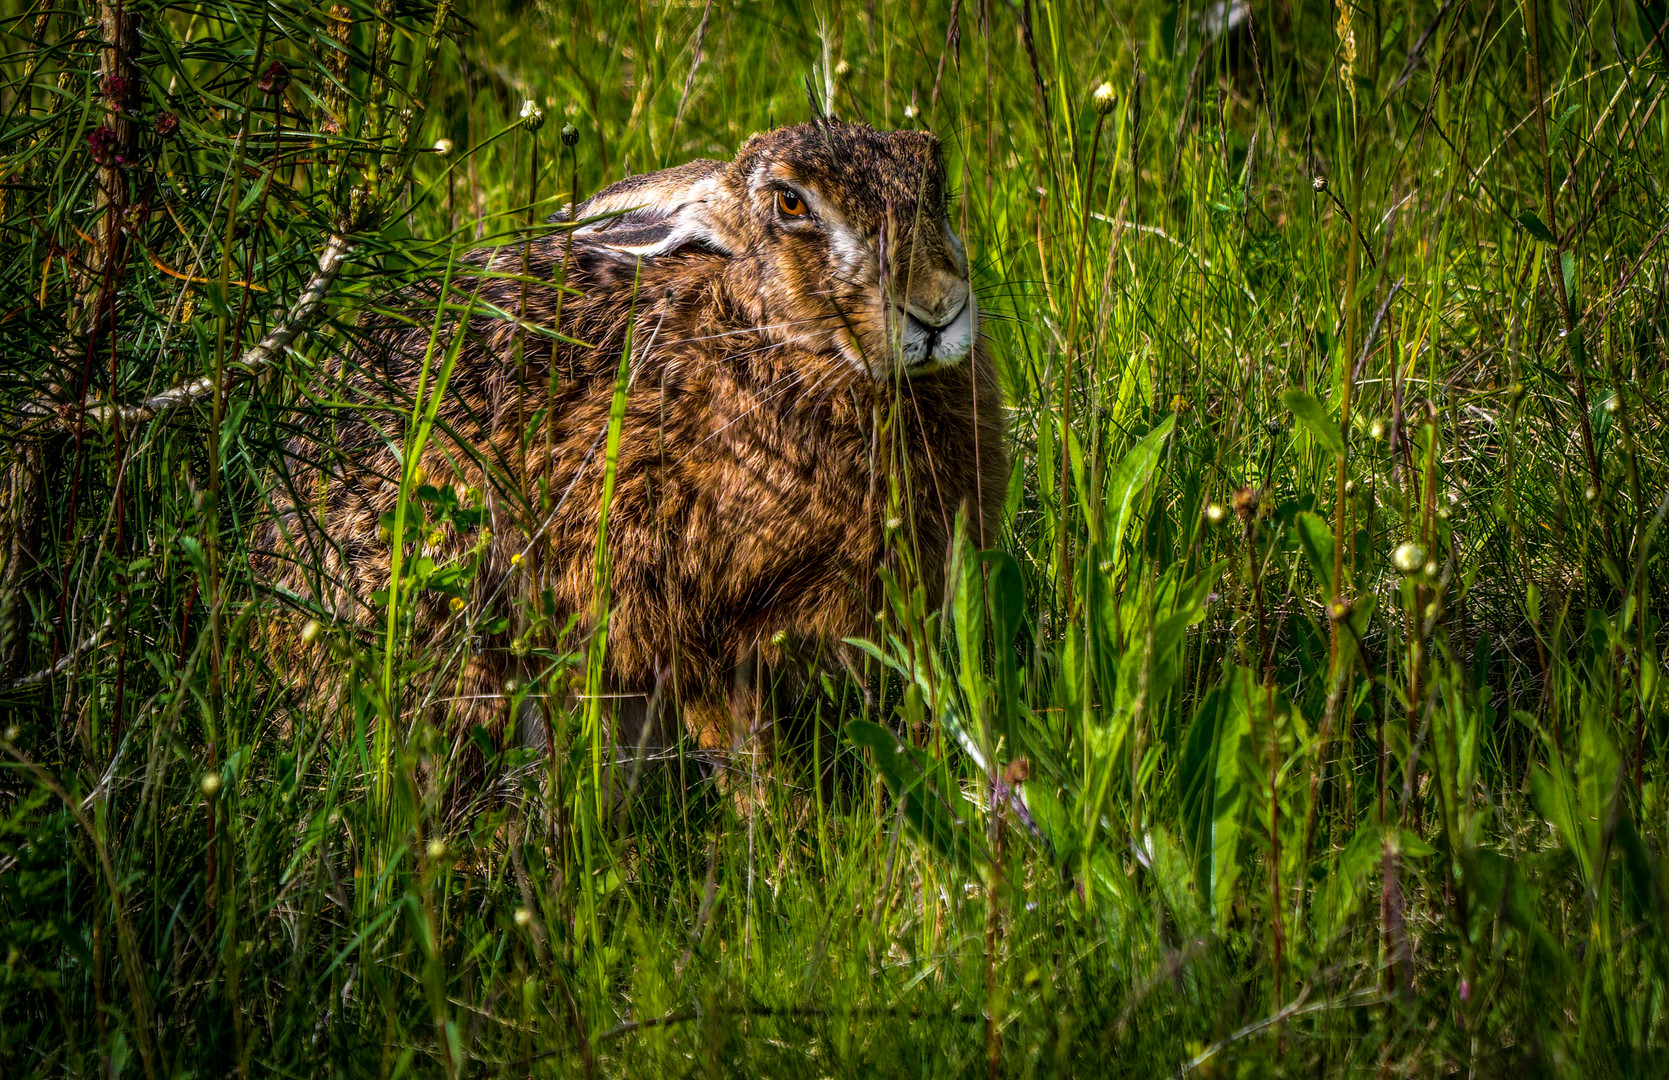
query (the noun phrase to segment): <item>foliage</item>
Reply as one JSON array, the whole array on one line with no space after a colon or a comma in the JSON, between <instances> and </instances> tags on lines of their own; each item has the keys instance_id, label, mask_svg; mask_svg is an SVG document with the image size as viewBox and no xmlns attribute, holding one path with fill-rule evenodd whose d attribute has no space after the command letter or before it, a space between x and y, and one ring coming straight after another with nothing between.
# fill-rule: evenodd
<instances>
[{"instance_id":1,"label":"foliage","mask_svg":"<svg viewBox=\"0 0 1669 1080\"><path fill-rule=\"evenodd\" d=\"M0 462L7 478L0 527L0 1057L6 1075L917 1074L1663 1074L1669 1054L1662 528L1669 478L1664 428L1669 37L1662 3L1580 5L1011 3L517 5L72 2L8 7L0 66ZM284 477L283 441L332 402L321 375L393 290L446 273L465 246L522 238L570 199L630 173L732 152L750 131L806 117L808 93L841 114L941 133L986 329L1010 395L1014 463L1002 537L958 541L942 609L928 610L920 566L889 576L861 690L823 680L814 764L783 762L752 801L719 791L690 757L648 764L611 745L597 640L573 655L549 612L526 611L524 644L540 673L516 701L583 700L553 715L551 754L433 729L401 688L442 659L414 645L407 617L424 591L459 597L475 564L423 557L426 529L481 525L471 493L428 485L409 467L384 539L400 569L376 637L310 625L311 668L274 664L271 644L305 620L262 594L248 566L254 528ZM331 234L355 244L317 323L271 364L239 363L296 305ZM450 369L439 350L429 400L387 431L413 462ZM201 378L209 390L148 423L110 409Z\"/></svg>"}]
</instances>

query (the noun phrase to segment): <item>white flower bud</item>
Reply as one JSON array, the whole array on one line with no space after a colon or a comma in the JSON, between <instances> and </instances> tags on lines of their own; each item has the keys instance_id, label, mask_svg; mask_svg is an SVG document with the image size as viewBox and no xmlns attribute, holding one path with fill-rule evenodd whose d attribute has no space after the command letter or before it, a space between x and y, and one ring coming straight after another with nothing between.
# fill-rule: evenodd
<instances>
[{"instance_id":1,"label":"white flower bud","mask_svg":"<svg viewBox=\"0 0 1669 1080\"><path fill-rule=\"evenodd\" d=\"M205 796L211 798L215 797L221 788L223 783L222 779L218 772L206 772L200 780L200 789Z\"/></svg>"},{"instance_id":2,"label":"white flower bud","mask_svg":"<svg viewBox=\"0 0 1669 1080\"><path fill-rule=\"evenodd\" d=\"M1398 546L1393 552L1391 558L1393 564L1398 571L1406 575L1416 574L1426 562L1426 553L1423 547L1416 543L1409 541Z\"/></svg>"}]
</instances>

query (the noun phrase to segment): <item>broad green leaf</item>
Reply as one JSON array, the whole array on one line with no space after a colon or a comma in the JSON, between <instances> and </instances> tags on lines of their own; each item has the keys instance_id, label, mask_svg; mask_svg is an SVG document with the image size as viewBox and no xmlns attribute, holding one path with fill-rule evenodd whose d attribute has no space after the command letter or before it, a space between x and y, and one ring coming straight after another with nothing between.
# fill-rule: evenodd
<instances>
[{"instance_id":1,"label":"broad green leaf","mask_svg":"<svg viewBox=\"0 0 1669 1080\"><path fill-rule=\"evenodd\" d=\"M972 808L958 791L941 791L933 782L925 761L919 753L901 741L892 730L870 721L856 720L847 724L847 734L852 743L870 752L871 761L894 797L900 800L905 818L915 833L935 851L966 872L976 872L988 862Z\"/></svg>"},{"instance_id":2,"label":"broad green leaf","mask_svg":"<svg viewBox=\"0 0 1669 1080\"><path fill-rule=\"evenodd\" d=\"M1219 931L1225 928L1235 882L1239 876L1238 853L1247 786L1241 775L1242 749L1250 734L1250 707L1256 680L1248 669L1234 668L1223 683L1209 692L1184 738L1178 771L1183 794L1183 823L1186 840L1193 856L1197 886Z\"/></svg>"},{"instance_id":3,"label":"broad green leaf","mask_svg":"<svg viewBox=\"0 0 1669 1080\"><path fill-rule=\"evenodd\" d=\"M1174 429L1176 416L1168 416L1126 454L1114 471L1107 486L1103 510L1112 525L1105 533L1106 554L1117 564L1123 564L1122 541L1130 523L1145 506L1137 507L1137 497L1147 486L1157 467L1164 442Z\"/></svg>"},{"instance_id":4,"label":"broad green leaf","mask_svg":"<svg viewBox=\"0 0 1669 1080\"><path fill-rule=\"evenodd\" d=\"M1556 242L1551 232L1534 211L1526 210L1517 215L1515 220L1538 241L1548 244L1552 244Z\"/></svg>"},{"instance_id":5,"label":"broad green leaf","mask_svg":"<svg viewBox=\"0 0 1669 1080\"><path fill-rule=\"evenodd\" d=\"M1318 400L1306 392L1293 387L1282 393L1282 405L1292 412L1296 421L1302 425L1319 444L1336 455L1342 456L1346 451L1338 423Z\"/></svg>"},{"instance_id":6,"label":"broad green leaf","mask_svg":"<svg viewBox=\"0 0 1669 1080\"><path fill-rule=\"evenodd\" d=\"M1294 520L1293 531L1312 568L1317 579L1326 587L1329 596L1333 595L1334 581L1335 545L1331 527L1321 516L1309 511L1300 511Z\"/></svg>"}]
</instances>

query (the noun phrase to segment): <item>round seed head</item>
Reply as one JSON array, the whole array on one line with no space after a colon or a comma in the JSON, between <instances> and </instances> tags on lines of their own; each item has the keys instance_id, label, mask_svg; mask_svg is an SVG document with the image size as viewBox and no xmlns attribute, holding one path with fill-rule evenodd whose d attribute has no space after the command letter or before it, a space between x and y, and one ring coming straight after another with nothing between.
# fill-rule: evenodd
<instances>
[{"instance_id":1,"label":"round seed head","mask_svg":"<svg viewBox=\"0 0 1669 1080\"><path fill-rule=\"evenodd\" d=\"M308 620L303 626L300 632L301 639L304 644L310 644L317 640L323 628L317 620Z\"/></svg>"},{"instance_id":2,"label":"round seed head","mask_svg":"<svg viewBox=\"0 0 1669 1080\"><path fill-rule=\"evenodd\" d=\"M575 126L571 124L565 124L560 135L562 144L567 147L572 148L578 143L579 133Z\"/></svg>"},{"instance_id":3,"label":"round seed head","mask_svg":"<svg viewBox=\"0 0 1669 1080\"><path fill-rule=\"evenodd\" d=\"M533 918L531 911L525 907L518 907L515 911L513 916L515 924L519 927L525 928L531 925Z\"/></svg>"},{"instance_id":4,"label":"round seed head","mask_svg":"<svg viewBox=\"0 0 1669 1080\"><path fill-rule=\"evenodd\" d=\"M439 838L435 838L430 841L427 846L427 852L428 856L431 861L439 861L445 857L447 853L447 846L443 840Z\"/></svg>"},{"instance_id":5,"label":"round seed head","mask_svg":"<svg viewBox=\"0 0 1669 1080\"><path fill-rule=\"evenodd\" d=\"M1373 439L1382 441L1388 437L1390 428L1388 422L1382 417L1375 417L1370 423L1368 429L1370 435Z\"/></svg>"},{"instance_id":6,"label":"round seed head","mask_svg":"<svg viewBox=\"0 0 1669 1080\"><path fill-rule=\"evenodd\" d=\"M1398 571L1406 575L1416 574L1426 563L1426 553L1423 547L1416 543L1409 541L1398 546L1393 552L1391 558L1393 564Z\"/></svg>"},{"instance_id":7,"label":"round seed head","mask_svg":"<svg viewBox=\"0 0 1669 1080\"><path fill-rule=\"evenodd\" d=\"M207 772L200 778L200 789L206 797L212 798L217 795L223 784L222 779L218 772Z\"/></svg>"}]
</instances>

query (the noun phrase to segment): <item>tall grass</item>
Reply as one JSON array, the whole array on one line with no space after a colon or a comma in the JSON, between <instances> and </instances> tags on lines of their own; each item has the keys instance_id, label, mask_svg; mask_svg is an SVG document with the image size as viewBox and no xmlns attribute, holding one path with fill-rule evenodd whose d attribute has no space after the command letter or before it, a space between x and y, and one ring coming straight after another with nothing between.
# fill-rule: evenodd
<instances>
[{"instance_id":1,"label":"tall grass","mask_svg":"<svg viewBox=\"0 0 1669 1080\"><path fill-rule=\"evenodd\" d=\"M6 430L1 580L0 1062L6 1075L1309 1074L1656 1076L1669 1058L1662 525L1669 499L1664 425L1669 37L1662 3L1100 5L1055 3L538 5L170 3L11 5L0 25L0 403ZM517 242L564 203L625 175L732 151L750 131L806 118L808 89L843 115L938 131L948 152L986 329L1009 389L1014 467L1002 537L958 546L943 608L929 611L907 558L868 643L868 693L822 699L839 785L785 763L750 813L687 761L618 769L594 655L569 655L525 607L530 696L551 702L590 680L574 715L553 708L553 753L477 744L474 785L456 794L466 754L411 698L453 656L419 647L402 618L422 590L451 588L466 570L416 559L423 526L471 510L406 473L389 552L405 566L374 637L309 629L311 667L275 663L270 643L299 623L250 573L251 536L287 473L283 442L327 413L331 357L351 363L356 320L475 243ZM426 414L405 401L385 429L409 448ZM202 378L201 388L163 410L114 410ZM245 364L263 335L307 322L288 347ZM340 270L319 271L330 236L353 246Z\"/></svg>"}]
</instances>

